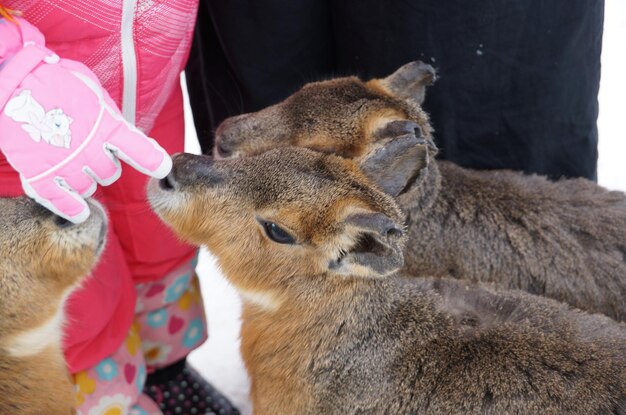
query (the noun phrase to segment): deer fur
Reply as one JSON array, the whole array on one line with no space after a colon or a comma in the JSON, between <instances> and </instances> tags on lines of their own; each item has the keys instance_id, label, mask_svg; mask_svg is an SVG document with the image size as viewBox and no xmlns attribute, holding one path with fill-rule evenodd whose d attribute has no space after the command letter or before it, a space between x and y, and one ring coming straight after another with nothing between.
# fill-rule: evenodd
<instances>
[{"instance_id":1,"label":"deer fur","mask_svg":"<svg viewBox=\"0 0 626 415\"><path fill-rule=\"evenodd\" d=\"M404 215L394 201L363 173L364 167L350 160L305 149L287 147L240 159L215 161L206 156L175 155L173 171L165 180L149 182L148 196L153 209L183 240L205 245L216 255L220 268L243 297L241 350L251 381L251 395L255 414L506 414L626 414L626 326L605 316L588 314L553 300L514 290L509 291L446 278L405 278L397 272L403 265Z\"/></svg>"},{"instance_id":2,"label":"deer fur","mask_svg":"<svg viewBox=\"0 0 626 415\"><path fill-rule=\"evenodd\" d=\"M57 217L26 197L0 199L0 319L0 414L15 415L66 415L75 413L75 396L72 384L61 349L62 326L64 321L64 303L69 295L81 282L95 264L105 243L106 227L106 217L101 207L90 200L92 214L87 221L79 225L74 225Z\"/></svg>"},{"instance_id":3,"label":"deer fur","mask_svg":"<svg viewBox=\"0 0 626 415\"><path fill-rule=\"evenodd\" d=\"M420 62L413 62L402 67L386 78L364 82L353 76L308 84L284 101L255 113L247 114L225 120L216 131L216 157L227 158L257 154L276 147L298 146L360 160L369 158L380 159L365 172L398 201L406 215L409 241L405 251L406 272L411 275L427 275L496 283L552 298L591 312L600 312L620 321L626 320L626 197L622 192L609 191L586 179L572 179L553 182L543 177L508 171L476 171L460 167L450 162L435 160L437 151L432 141L433 130L421 106L426 89L436 78L434 68ZM406 143L388 149L399 140ZM397 163L393 157L406 159Z\"/></svg>"}]
</instances>

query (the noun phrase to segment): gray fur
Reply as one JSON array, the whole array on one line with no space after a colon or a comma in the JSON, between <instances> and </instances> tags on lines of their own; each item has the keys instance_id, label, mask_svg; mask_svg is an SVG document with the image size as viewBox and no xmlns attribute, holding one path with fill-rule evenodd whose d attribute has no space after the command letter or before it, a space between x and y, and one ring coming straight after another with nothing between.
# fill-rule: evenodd
<instances>
[{"instance_id":1,"label":"gray fur","mask_svg":"<svg viewBox=\"0 0 626 415\"><path fill-rule=\"evenodd\" d=\"M267 336L301 336L303 341L315 346L310 356L286 344L275 356L257 356L271 364L281 365L281 356L305 354L296 367L290 368L290 373L305 373L302 383L313 390L315 404L302 413L315 414L581 414L586 415L620 413L626 409L626 329L601 315L589 315L553 301L516 291L498 292L490 289L469 286L464 282L442 279L420 279L395 277L385 280L367 280L351 281L349 290L345 281L326 281L296 300L295 309L277 313L276 323L295 312L310 316L287 333L278 326L266 332L258 341Z\"/></svg>"},{"instance_id":2,"label":"gray fur","mask_svg":"<svg viewBox=\"0 0 626 415\"><path fill-rule=\"evenodd\" d=\"M430 163L397 200L407 214L409 242L405 251L406 271L410 274L460 278L475 281L496 282L507 288L515 288L550 297L592 312L601 312L620 321L626 320L626 199L623 193L608 191L587 180L581 179L563 180L555 183L539 176L525 176L509 171L481 172L465 169L448 162L439 161Z\"/></svg>"}]
</instances>

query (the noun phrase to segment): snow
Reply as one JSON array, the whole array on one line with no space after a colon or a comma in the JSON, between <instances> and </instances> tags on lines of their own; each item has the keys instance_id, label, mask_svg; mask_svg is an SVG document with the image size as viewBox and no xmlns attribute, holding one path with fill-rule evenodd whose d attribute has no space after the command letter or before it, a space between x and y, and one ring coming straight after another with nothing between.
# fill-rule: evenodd
<instances>
[{"instance_id":1,"label":"snow","mask_svg":"<svg viewBox=\"0 0 626 415\"><path fill-rule=\"evenodd\" d=\"M600 184L611 189L626 191L626 161L621 158L626 155L626 129L621 122L626 122L626 0L605 0L605 22L603 42L602 69L599 98L600 111L598 120L599 140L598 180Z\"/></svg>"},{"instance_id":2,"label":"snow","mask_svg":"<svg viewBox=\"0 0 626 415\"><path fill-rule=\"evenodd\" d=\"M239 352L239 337L241 303L235 291L224 278L216 267L213 257L203 249L201 253L198 267L208 319L210 338L205 344L191 354L190 361L214 385L233 401L244 415L251 414L251 406L247 396L249 388L249 382ZM602 78L599 99L600 104L599 127L599 150L598 175L599 183L611 189L626 191L626 160L621 159L626 153L626 128L620 128L621 121L626 122L626 106L622 100L626 100L626 0L605 0L605 24L602 60ZM187 151L199 153L199 147L196 142L191 118L188 118ZM189 110L186 115L190 117Z\"/></svg>"}]
</instances>

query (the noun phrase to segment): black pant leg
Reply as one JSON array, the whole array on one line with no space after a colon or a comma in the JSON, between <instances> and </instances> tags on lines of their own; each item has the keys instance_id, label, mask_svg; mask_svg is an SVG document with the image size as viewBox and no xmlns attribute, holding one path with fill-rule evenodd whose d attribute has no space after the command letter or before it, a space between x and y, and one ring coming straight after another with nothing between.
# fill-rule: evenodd
<instances>
[{"instance_id":1,"label":"black pant leg","mask_svg":"<svg viewBox=\"0 0 626 415\"><path fill-rule=\"evenodd\" d=\"M198 22L186 75L195 123L203 152L210 152L213 144L213 132L222 120L229 116L257 110L280 101L298 89L304 84L333 74L333 45L328 0L304 0L292 1L270 0L207 0L200 2Z\"/></svg>"},{"instance_id":2,"label":"black pant leg","mask_svg":"<svg viewBox=\"0 0 626 415\"><path fill-rule=\"evenodd\" d=\"M386 0L337 0L332 2L336 57L340 73L358 73L365 77L384 76L408 61L420 59L438 68L440 79L427 93L425 108L431 115L442 157L471 168L507 168L545 174L555 178L566 176L595 177L597 156L597 97L600 75L600 59L604 5L603 0Z\"/></svg>"}]
</instances>

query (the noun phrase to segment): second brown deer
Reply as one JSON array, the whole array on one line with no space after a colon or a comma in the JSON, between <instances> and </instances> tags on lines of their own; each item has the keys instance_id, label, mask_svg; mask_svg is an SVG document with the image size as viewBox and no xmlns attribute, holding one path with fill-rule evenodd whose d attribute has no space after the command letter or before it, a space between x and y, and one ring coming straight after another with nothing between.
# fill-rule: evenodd
<instances>
[{"instance_id":1,"label":"second brown deer","mask_svg":"<svg viewBox=\"0 0 626 415\"><path fill-rule=\"evenodd\" d=\"M409 239L405 252L406 270L413 275L429 275L495 283L553 298L592 312L600 312L621 321L626 320L626 197L622 192L609 191L588 180L575 179L552 182L543 177L507 171L478 171L462 168L450 162L435 160L437 151L432 141L432 128L421 106L426 88L435 78L434 68L420 62L413 62L402 67L388 77L364 82L355 77L341 78L309 84L282 102L257 112L227 119L216 131L216 156L229 158L257 154L276 147L299 146L356 159L378 157L378 164L370 163L365 173L376 180L382 189L396 198L405 213Z\"/></svg>"}]
</instances>

